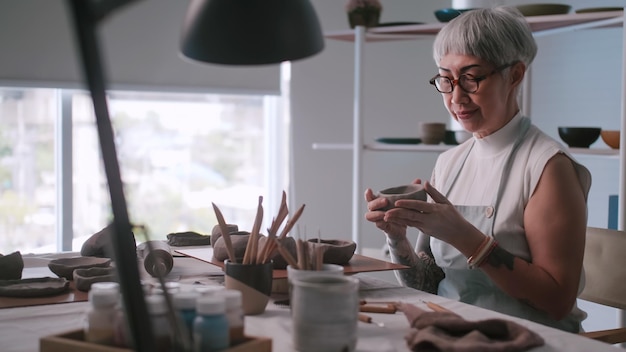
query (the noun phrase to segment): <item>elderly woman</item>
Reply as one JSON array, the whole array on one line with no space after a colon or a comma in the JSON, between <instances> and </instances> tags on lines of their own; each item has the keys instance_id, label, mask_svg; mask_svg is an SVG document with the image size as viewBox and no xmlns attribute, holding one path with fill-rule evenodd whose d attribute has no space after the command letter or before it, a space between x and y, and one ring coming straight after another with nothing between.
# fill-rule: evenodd
<instances>
[{"instance_id":1,"label":"elderly woman","mask_svg":"<svg viewBox=\"0 0 626 352\"><path fill-rule=\"evenodd\" d=\"M387 206L387 199L375 197L371 189L366 190L365 197L368 203L366 218L385 232L393 261L412 267L395 273L404 284L464 302L577 333L586 314L576 307L576 298L582 287L582 266L586 227L586 201L591 182L590 172L570 156L562 145L535 127L527 117L521 115L516 97L527 69L536 55L537 47L527 22L515 8L498 7L468 11L450 22L440 31L434 42L434 56L439 72L430 82L441 94L444 104L451 116L474 136L470 140L441 154L437 161L430 181L423 183L431 201L397 200L394 208L385 212L377 209ZM413 249L406 236L408 226L419 229L417 247Z\"/></svg>"}]
</instances>

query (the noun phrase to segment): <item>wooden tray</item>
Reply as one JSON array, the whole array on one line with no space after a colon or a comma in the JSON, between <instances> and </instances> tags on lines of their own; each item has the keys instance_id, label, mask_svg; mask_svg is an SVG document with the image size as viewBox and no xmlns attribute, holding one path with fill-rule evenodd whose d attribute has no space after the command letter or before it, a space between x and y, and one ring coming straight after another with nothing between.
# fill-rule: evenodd
<instances>
[{"instance_id":1,"label":"wooden tray","mask_svg":"<svg viewBox=\"0 0 626 352\"><path fill-rule=\"evenodd\" d=\"M355 254L346 266L344 266L344 274L353 274L363 272L385 271L405 269L410 268L407 266L393 263L361 255ZM213 249L209 247L205 248L181 249L174 250L179 254L194 258L223 268L224 264L221 262L213 258ZM273 272L273 278L278 279L287 278L287 270L283 269L275 269Z\"/></svg>"},{"instance_id":2,"label":"wooden tray","mask_svg":"<svg viewBox=\"0 0 626 352\"><path fill-rule=\"evenodd\" d=\"M81 330L77 330L57 335L47 336L40 339L40 352L132 352L132 349L88 343L84 341L84 332ZM244 341L223 351L226 352L272 352L272 341L270 338L262 337L247 336Z\"/></svg>"}]
</instances>

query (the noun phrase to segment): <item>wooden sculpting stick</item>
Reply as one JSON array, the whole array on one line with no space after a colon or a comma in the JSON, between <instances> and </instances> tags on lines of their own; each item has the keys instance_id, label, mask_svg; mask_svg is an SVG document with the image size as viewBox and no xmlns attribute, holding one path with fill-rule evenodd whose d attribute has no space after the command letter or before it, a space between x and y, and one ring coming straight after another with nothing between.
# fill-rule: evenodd
<instances>
[{"instance_id":1,"label":"wooden sculpting stick","mask_svg":"<svg viewBox=\"0 0 626 352\"><path fill-rule=\"evenodd\" d=\"M228 255L230 261L234 263L236 262L236 260L229 231L223 216L221 212L217 206L213 202L212 204L213 208L216 215L222 236L224 239L224 241Z\"/></svg>"}]
</instances>

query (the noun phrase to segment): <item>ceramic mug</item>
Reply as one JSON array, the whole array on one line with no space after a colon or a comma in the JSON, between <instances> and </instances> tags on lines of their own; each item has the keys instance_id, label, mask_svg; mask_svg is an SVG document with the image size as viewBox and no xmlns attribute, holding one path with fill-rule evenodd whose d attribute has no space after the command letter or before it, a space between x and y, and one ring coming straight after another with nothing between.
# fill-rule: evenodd
<instances>
[{"instance_id":1,"label":"ceramic mug","mask_svg":"<svg viewBox=\"0 0 626 352\"><path fill-rule=\"evenodd\" d=\"M273 264L271 261L263 264L244 264L232 262L229 260L224 260L224 271L225 275L224 282L224 286L228 289L235 289L241 291L242 295L242 308L245 315L256 315L264 312L270 297L272 288L273 272Z\"/></svg>"},{"instance_id":2,"label":"ceramic mug","mask_svg":"<svg viewBox=\"0 0 626 352\"><path fill-rule=\"evenodd\" d=\"M355 277L333 275L292 278L292 292L290 301L293 326L293 339L294 349L301 352L311 352L316 351L335 352L354 351L357 341L357 332L359 305L358 288L358 281Z\"/></svg>"}]
</instances>

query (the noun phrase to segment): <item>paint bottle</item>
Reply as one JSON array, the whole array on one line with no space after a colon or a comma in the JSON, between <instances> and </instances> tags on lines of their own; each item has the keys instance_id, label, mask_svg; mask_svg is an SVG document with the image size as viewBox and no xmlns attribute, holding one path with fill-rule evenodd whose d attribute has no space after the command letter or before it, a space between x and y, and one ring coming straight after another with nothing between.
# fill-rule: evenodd
<instances>
[{"instance_id":1,"label":"paint bottle","mask_svg":"<svg viewBox=\"0 0 626 352\"><path fill-rule=\"evenodd\" d=\"M91 288L88 294L88 299L91 305L86 315L85 334L85 341L105 345L113 345L115 341L115 327L118 302L120 298L119 291L119 286L112 285L111 287L98 288L97 286Z\"/></svg>"},{"instance_id":2,"label":"paint bottle","mask_svg":"<svg viewBox=\"0 0 626 352\"><path fill-rule=\"evenodd\" d=\"M181 291L173 294L173 305L179 318L184 324L189 341L191 341L193 334L193 324L196 317L196 304L197 300L200 295L195 292L189 292Z\"/></svg>"},{"instance_id":3,"label":"paint bottle","mask_svg":"<svg viewBox=\"0 0 626 352\"><path fill-rule=\"evenodd\" d=\"M231 344L235 344L240 341L244 340L244 318L245 316L242 307L242 293L238 290L230 289L226 289L221 291L216 292L216 295L224 297L225 301L225 312L229 326L229 336Z\"/></svg>"},{"instance_id":4,"label":"paint bottle","mask_svg":"<svg viewBox=\"0 0 626 352\"><path fill-rule=\"evenodd\" d=\"M171 352L172 348L172 339L170 333L172 329L167 315L168 309L164 295L152 295L147 297L146 298L146 302L148 311L150 318L149 320L152 326L152 332L154 336L155 344L157 348L157 352Z\"/></svg>"},{"instance_id":5,"label":"paint bottle","mask_svg":"<svg viewBox=\"0 0 626 352\"><path fill-rule=\"evenodd\" d=\"M193 334L194 352L215 352L227 349L230 345L228 320L225 314L226 309L225 304L225 298L217 295L211 296L203 296L198 298L196 306L196 316L193 327Z\"/></svg>"}]
</instances>

